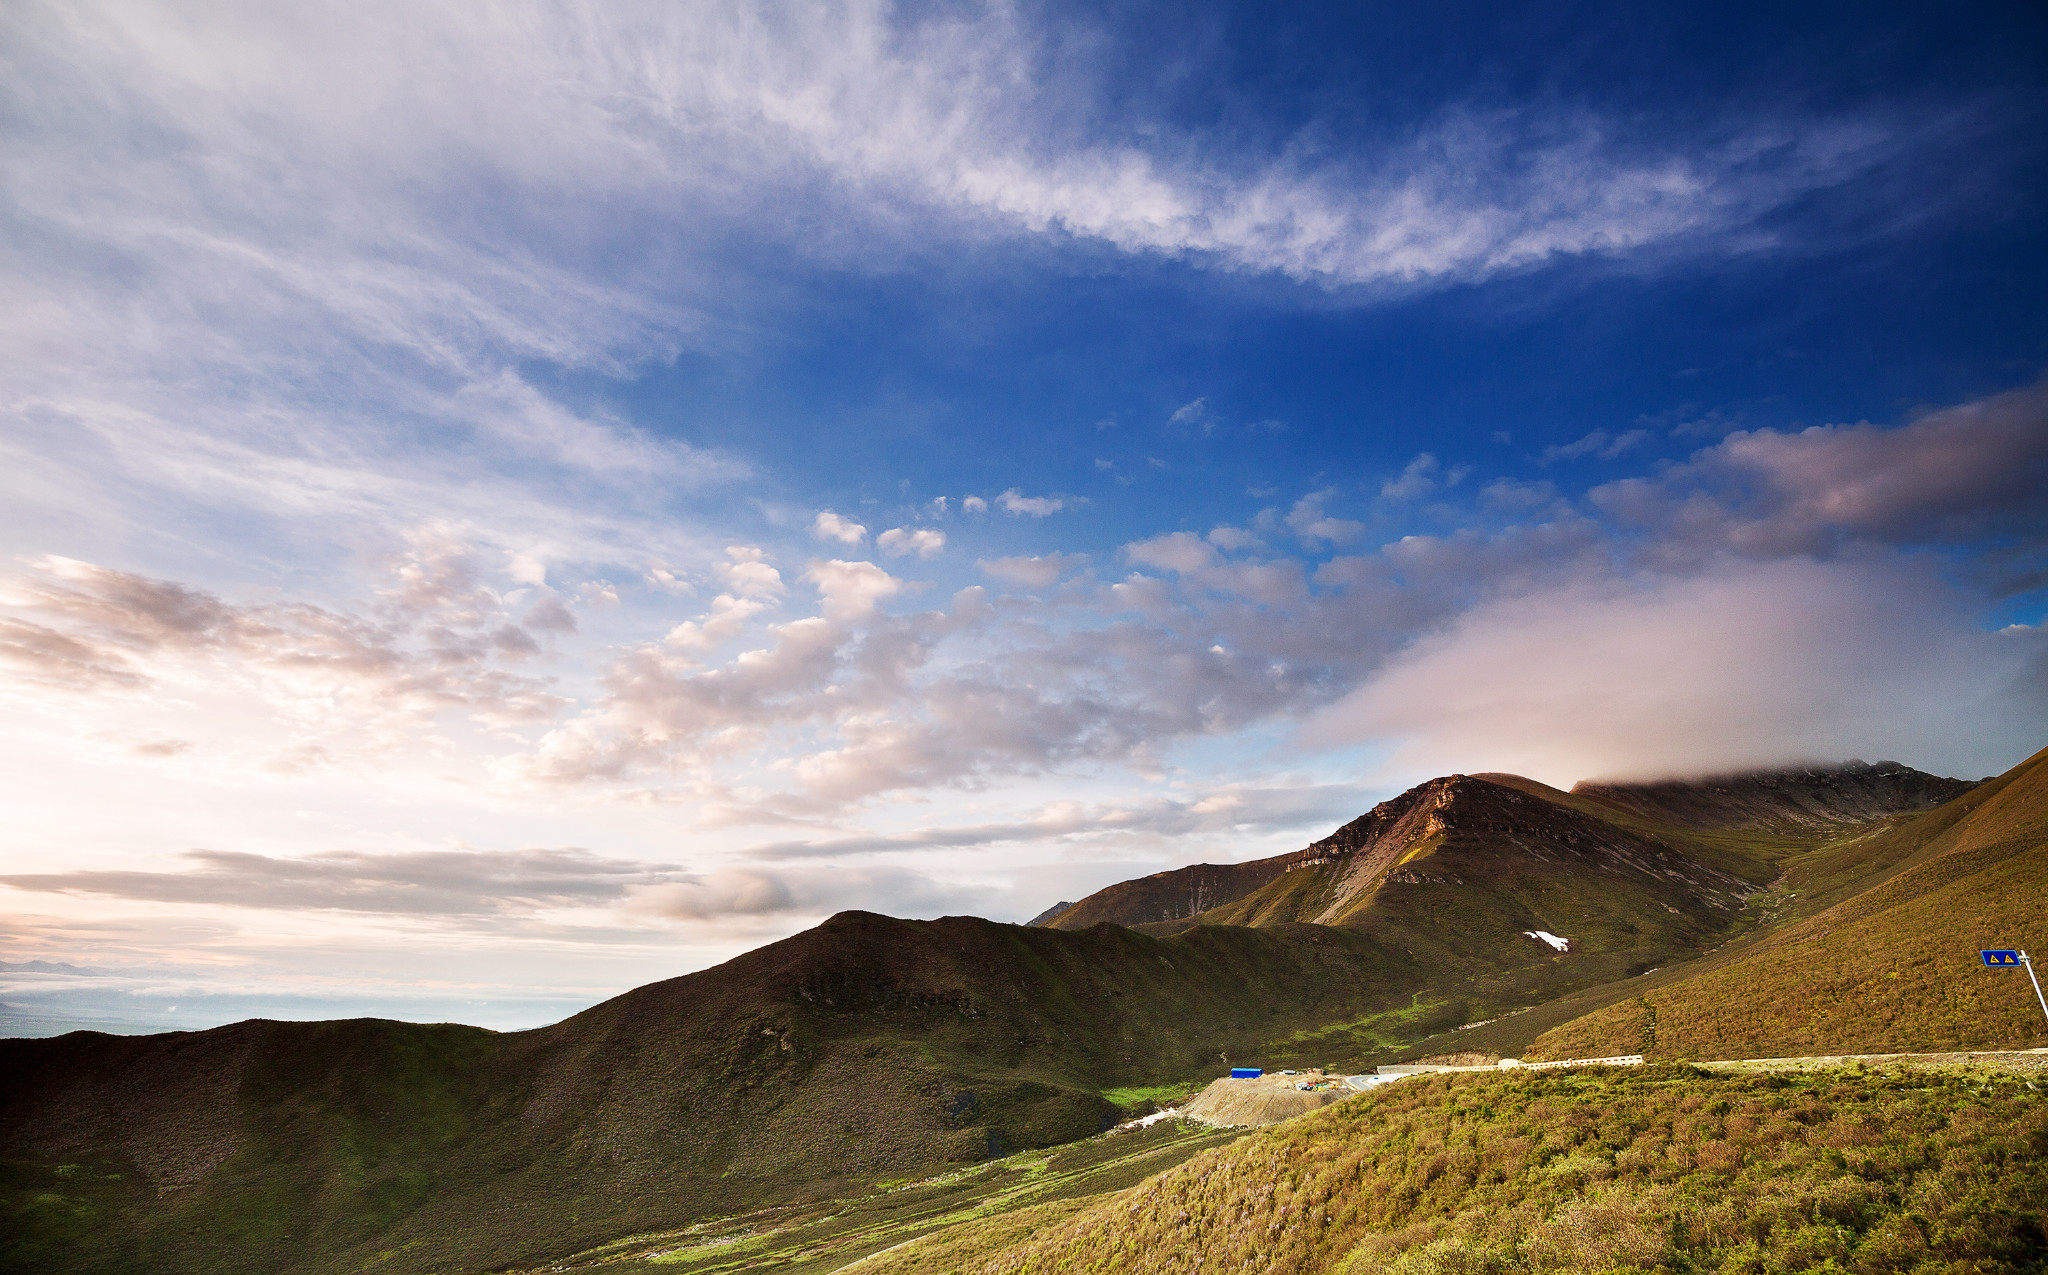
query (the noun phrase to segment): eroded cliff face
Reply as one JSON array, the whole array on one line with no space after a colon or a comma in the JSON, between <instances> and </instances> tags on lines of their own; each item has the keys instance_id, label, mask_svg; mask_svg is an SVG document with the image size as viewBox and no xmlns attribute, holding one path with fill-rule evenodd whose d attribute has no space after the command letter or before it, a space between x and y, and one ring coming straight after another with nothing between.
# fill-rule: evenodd
<instances>
[{"instance_id":1,"label":"eroded cliff face","mask_svg":"<svg viewBox=\"0 0 2048 1275\"><path fill-rule=\"evenodd\" d=\"M1630 901L1666 915L1702 920L1731 914L1757 883L1699 859L1682 848L1534 794L1476 776L1453 775L1430 781L1381 806L1303 853L1268 886L1200 917L1209 923L1264 925L1299 921L1325 925L1351 925L1369 922L1375 910L1413 911L1413 887L1446 887L1473 895L1469 919L1457 916L1454 902L1446 924L1501 929L1511 920L1521 930L1579 923L1602 906L1595 896L1609 894L1606 906L1631 913Z\"/></svg>"},{"instance_id":2,"label":"eroded cliff face","mask_svg":"<svg viewBox=\"0 0 2048 1275\"><path fill-rule=\"evenodd\" d=\"M1416 787L1382 804L1300 851L1234 865L1200 864L1120 882L1032 923L1052 928L1076 930L1105 922L1133 926L1182 921L1223 907L1256 893L1290 873L1339 865L1348 872L1398 852L1418 836L1418 819L1448 800L1450 777Z\"/></svg>"},{"instance_id":3,"label":"eroded cliff face","mask_svg":"<svg viewBox=\"0 0 2048 1275\"><path fill-rule=\"evenodd\" d=\"M1428 781L1381 804L1300 851L1234 865L1200 864L1119 883L1035 921L1050 928L1081 929L1104 922L1161 929L1195 924L1349 923L1388 885L1459 881L1462 873L1492 874L1511 865L1569 864L1680 886L1703 907L1726 909L1754 885L1686 852L1683 833L1711 830L1751 830L1774 836L1812 836L1933 808L1971 789L1971 782L1933 776L1893 762L1857 763L1656 783L1582 782L1568 794L1513 775L1451 775Z\"/></svg>"}]
</instances>

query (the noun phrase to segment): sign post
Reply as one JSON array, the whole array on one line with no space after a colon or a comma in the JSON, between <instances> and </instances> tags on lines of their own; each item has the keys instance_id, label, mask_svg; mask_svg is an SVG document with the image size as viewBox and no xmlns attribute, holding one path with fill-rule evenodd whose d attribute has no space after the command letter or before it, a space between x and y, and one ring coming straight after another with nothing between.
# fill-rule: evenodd
<instances>
[{"instance_id":1,"label":"sign post","mask_svg":"<svg viewBox=\"0 0 2048 1275\"><path fill-rule=\"evenodd\" d=\"M1995 968L2025 968L2044 1014L2044 1019L2048 1019L2048 997L2044 997L2027 952L2023 950L2005 949L1980 950L1980 956L1985 966Z\"/></svg>"}]
</instances>

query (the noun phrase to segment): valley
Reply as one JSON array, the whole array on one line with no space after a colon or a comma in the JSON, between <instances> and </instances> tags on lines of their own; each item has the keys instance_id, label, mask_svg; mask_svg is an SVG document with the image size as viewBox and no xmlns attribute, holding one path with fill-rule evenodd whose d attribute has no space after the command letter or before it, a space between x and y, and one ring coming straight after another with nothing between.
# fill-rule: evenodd
<instances>
[{"instance_id":1,"label":"valley","mask_svg":"<svg viewBox=\"0 0 2048 1275\"><path fill-rule=\"evenodd\" d=\"M1766 1081L1688 1070L1690 1059L2048 1045L2011 983L1959 963L1969 948L2037 930L2048 845L2048 753L1976 786L1884 765L1564 791L1508 775L1450 776L1414 788L1301 851L1230 873L1203 866L1110 887L1023 928L962 917L919 923L853 912L716 968L640 988L548 1028L512 1034L388 1022L244 1023L207 1032L0 1041L1 1269L49 1271L487 1271L577 1267L831 1270L874 1252L861 1270L955 1269L907 1263L954 1251L1000 1270L1113 1260L1030 1248L1053 1223L1072 1224L1192 1156L1228 1156L1262 1138L1170 1119L1143 1129L1104 1131L1192 1092L1232 1064L1353 1070L1457 1051L1548 1058L1647 1053L1644 1079L1439 1077L1412 1090L1455 1107L1495 1084L1665 1103L1657 1094L1731 1092L1767 1104ZM1342 1129L1400 1099L1373 1092L1279 1126ZM1302 1256L1303 1271L1350 1259L1326 1245Z\"/></svg>"}]
</instances>

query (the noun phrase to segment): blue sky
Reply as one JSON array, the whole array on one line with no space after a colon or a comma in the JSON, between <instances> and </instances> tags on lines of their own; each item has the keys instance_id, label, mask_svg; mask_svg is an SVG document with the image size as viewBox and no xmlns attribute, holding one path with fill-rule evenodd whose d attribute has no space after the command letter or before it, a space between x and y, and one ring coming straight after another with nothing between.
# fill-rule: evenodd
<instances>
[{"instance_id":1,"label":"blue sky","mask_svg":"<svg viewBox=\"0 0 2048 1275\"><path fill-rule=\"evenodd\" d=\"M1157 868L1288 851L1409 784L1445 771L1517 770L1556 783L1882 755L1955 775L2000 771L2048 741L2045 161L2048 25L2036 6L1186 6L345 4L176 6L108 0L10 9L4 61L0 695L11 828L0 839L0 1030L365 1013L523 1026L794 931L842 907L1008 919Z\"/></svg>"}]
</instances>

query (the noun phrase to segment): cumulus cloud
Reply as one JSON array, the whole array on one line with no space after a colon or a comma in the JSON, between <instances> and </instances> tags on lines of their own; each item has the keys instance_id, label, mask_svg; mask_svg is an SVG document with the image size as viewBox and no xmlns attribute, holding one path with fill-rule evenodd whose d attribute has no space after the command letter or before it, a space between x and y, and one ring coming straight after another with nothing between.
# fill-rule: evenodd
<instances>
[{"instance_id":1,"label":"cumulus cloud","mask_svg":"<svg viewBox=\"0 0 2048 1275\"><path fill-rule=\"evenodd\" d=\"M1266 607L1301 601L1306 596L1301 563L1285 559L1273 562L1223 562L1211 542L1188 532L1178 532L1125 546L1126 555L1135 563L1175 573L1184 583L1210 593L1240 597Z\"/></svg>"},{"instance_id":2,"label":"cumulus cloud","mask_svg":"<svg viewBox=\"0 0 2048 1275\"><path fill-rule=\"evenodd\" d=\"M1532 482L1510 479L1498 479L1486 484L1481 490L1479 499L1482 508L1494 513L1526 514L1550 506L1559 499L1560 494L1556 486L1548 481Z\"/></svg>"},{"instance_id":3,"label":"cumulus cloud","mask_svg":"<svg viewBox=\"0 0 2048 1275\"><path fill-rule=\"evenodd\" d=\"M714 571L733 594L743 597L766 601L780 597L786 590L778 570L767 561L765 551L757 547L734 545L726 548L726 561L715 565Z\"/></svg>"},{"instance_id":4,"label":"cumulus cloud","mask_svg":"<svg viewBox=\"0 0 2048 1275\"><path fill-rule=\"evenodd\" d=\"M1206 435L1214 431L1217 421L1209 409L1206 398L1197 398L1176 409L1169 417L1168 425L1177 429Z\"/></svg>"},{"instance_id":5,"label":"cumulus cloud","mask_svg":"<svg viewBox=\"0 0 2048 1275\"><path fill-rule=\"evenodd\" d=\"M837 542L848 545L860 545L866 538L868 533L865 526L855 523L830 510L822 510L816 516L811 527L811 533L817 540Z\"/></svg>"},{"instance_id":6,"label":"cumulus cloud","mask_svg":"<svg viewBox=\"0 0 2048 1275\"><path fill-rule=\"evenodd\" d=\"M1025 497L1018 488L1010 488L1001 493L996 499L996 505L1013 514L1042 518L1060 510L1065 507L1068 499L1056 497Z\"/></svg>"},{"instance_id":7,"label":"cumulus cloud","mask_svg":"<svg viewBox=\"0 0 2048 1275\"><path fill-rule=\"evenodd\" d=\"M538 632L559 633L572 633L578 628L575 617L558 598L548 597L535 602L526 612L522 622L525 628Z\"/></svg>"},{"instance_id":8,"label":"cumulus cloud","mask_svg":"<svg viewBox=\"0 0 2048 1275\"><path fill-rule=\"evenodd\" d=\"M1993 769L2021 734L2033 629L1974 637L1968 582L1941 584L1898 568L1896 548L1994 534L2006 546L2035 543L2041 519L2008 475L2033 463L2031 390L1934 414L1889 431L1861 425L1738 437L1649 476L1575 501L1553 484L1489 484L1467 498L1469 526L1326 556L1320 546L1365 533L1326 512L1333 491L1312 492L1285 520L1312 552L1266 556L1250 532L1168 533L1124 547L1134 572L1121 580L1070 579L1087 559L1056 554L982 560L981 569L1012 591L960 590L946 609L892 613L916 586L869 562L828 558L807 564L796 600L763 548L736 543L694 570L719 591L694 614L601 654L594 687L560 710L561 722L530 746L508 740L491 773L515 790L535 782L689 803L702 823L827 823L876 798L1106 766L1154 771L1175 744L1319 717L1308 744L1408 737L1402 765L1587 771L1760 763L1784 754L1882 753L1965 771ZM508 672L556 632L531 622L538 601L524 580L515 611L462 540L427 532L386 564L390 584L360 611L274 602L239 604L188 586L60 563L16 585L0 658L114 693L150 685L181 659L346 691L415 726L441 707L492 714L546 689ZM1886 742L1952 730L1941 704L2004 705L1966 747L1920 754ZM1574 658L1633 684L1690 688L1602 697L1566 675ZM316 735L275 763L302 767L332 761L337 739ZM1925 475L1925 435L1975 466ZM1888 631L1888 646L1812 637L1861 625ZM1807 529L1805 535L1745 536L1758 523ZM1872 489L1916 512L1901 518Z\"/></svg>"},{"instance_id":9,"label":"cumulus cloud","mask_svg":"<svg viewBox=\"0 0 2048 1275\"><path fill-rule=\"evenodd\" d=\"M769 609L769 604L754 597L719 594L713 600L710 612L700 620L682 622L670 630L664 639L665 645L684 650L707 650L738 637L754 617Z\"/></svg>"},{"instance_id":10,"label":"cumulus cloud","mask_svg":"<svg viewBox=\"0 0 2048 1275\"><path fill-rule=\"evenodd\" d=\"M945 533L936 529L899 527L885 531L877 538L877 545L883 552L892 556L914 556L928 560L938 557L943 551L947 542Z\"/></svg>"},{"instance_id":11,"label":"cumulus cloud","mask_svg":"<svg viewBox=\"0 0 2048 1275\"><path fill-rule=\"evenodd\" d=\"M1132 561L1143 565L1184 574L1190 574L1217 562L1216 549L1191 532L1177 532L1124 546L1125 553Z\"/></svg>"},{"instance_id":12,"label":"cumulus cloud","mask_svg":"<svg viewBox=\"0 0 2048 1275\"><path fill-rule=\"evenodd\" d=\"M1426 452L1418 455L1405 467L1400 475L1382 484L1381 493L1382 498L1397 500L1410 500L1428 496L1442 489L1458 485L1470 472L1470 466L1458 466L1445 470L1435 455Z\"/></svg>"},{"instance_id":13,"label":"cumulus cloud","mask_svg":"<svg viewBox=\"0 0 2048 1275\"><path fill-rule=\"evenodd\" d=\"M977 566L991 577L1013 586L1042 589L1050 586L1070 572L1086 566L1090 560L1089 555L1052 553L1043 555L1014 556L989 560L977 560Z\"/></svg>"},{"instance_id":14,"label":"cumulus cloud","mask_svg":"<svg viewBox=\"0 0 2048 1275\"><path fill-rule=\"evenodd\" d=\"M802 578L817 587L821 596L823 613L827 619L842 621L864 620L873 614L880 602L903 592L907 586L905 582L871 563L827 560L811 563Z\"/></svg>"},{"instance_id":15,"label":"cumulus cloud","mask_svg":"<svg viewBox=\"0 0 2048 1275\"><path fill-rule=\"evenodd\" d=\"M1313 546L1318 543L1341 545L1348 544L1362 536L1365 530L1364 523L1332 517L1325 510L1325 504L1335 493L1332 488L1307 495L1296 502L1285 518L1285 524L1303 541Z\"/></svg>"},{"instance_id":16,"label":"cumulus cloud","mask_svg":"<svg viewBox=\"0 0 2048 1275\"><path fill-rule=\"evenodd\" d=\"M1647 442L1652 437L1646 429L1632 429L1617 435L1610 435L1607 431L1595 429L1569 444L1546 446L1538 459L1544 464L1590 456L1608 460L1615 459Z\"/></svg>"}]
</instances>

